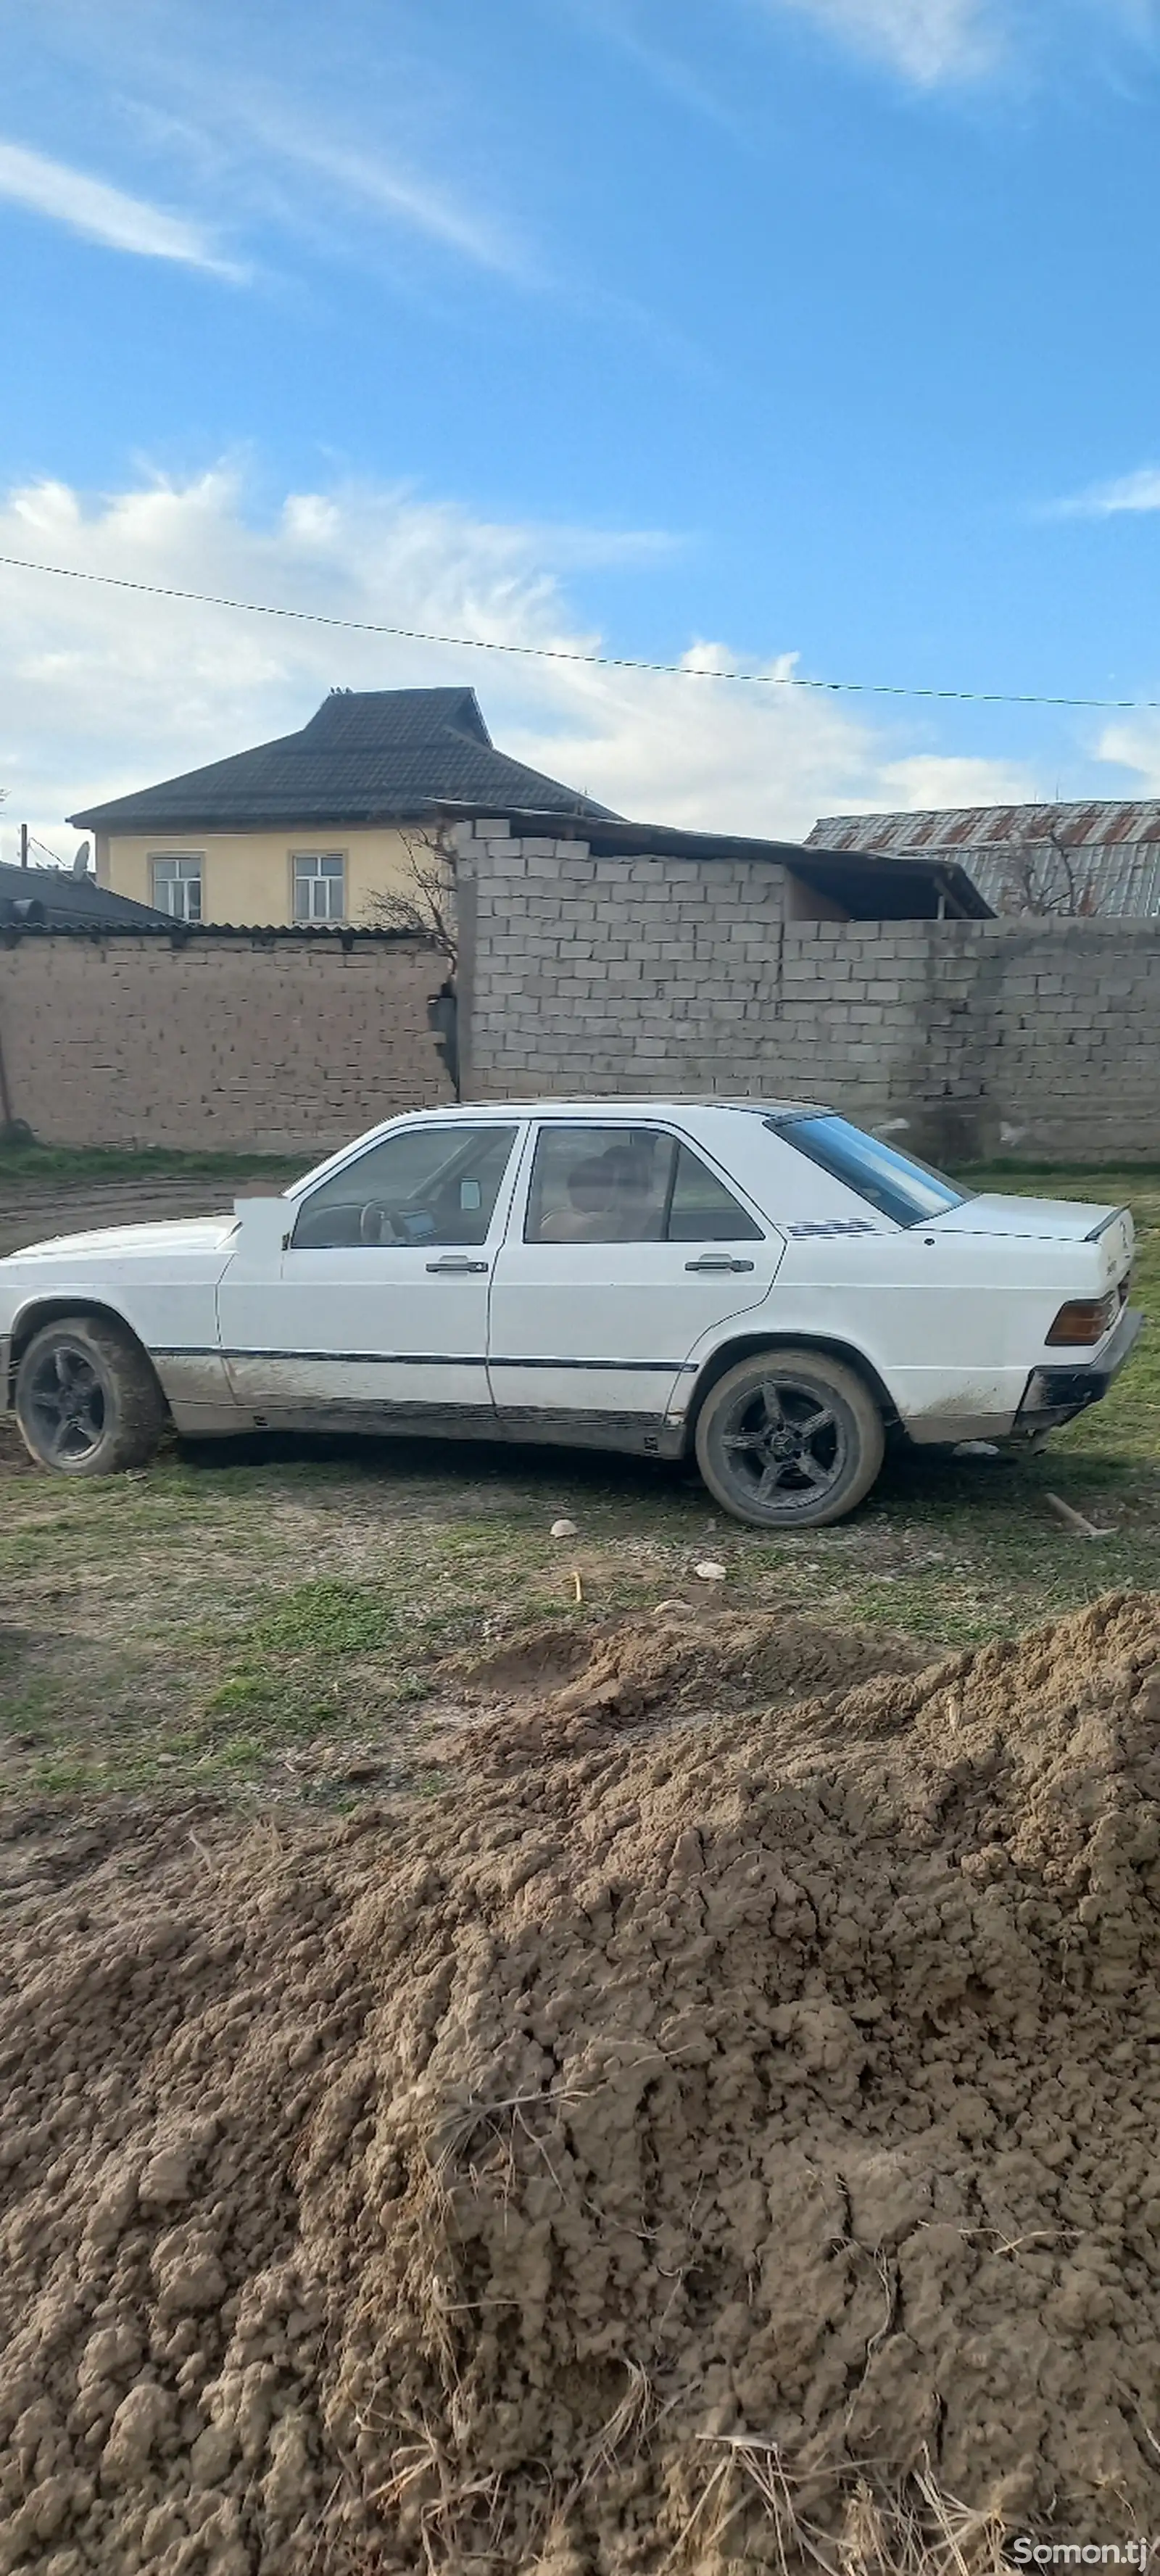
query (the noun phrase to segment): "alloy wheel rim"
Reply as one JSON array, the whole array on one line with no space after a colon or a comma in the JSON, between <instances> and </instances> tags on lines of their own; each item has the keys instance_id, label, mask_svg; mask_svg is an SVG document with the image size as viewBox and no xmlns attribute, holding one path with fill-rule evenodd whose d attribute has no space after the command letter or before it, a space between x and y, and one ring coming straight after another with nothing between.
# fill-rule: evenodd
<instances>
[{"instance_id":1,"label":"alloy wheel rim","mask_svg":"<svg viewBox=\"0 0 1160 2576\"><path fill-rule=\"evenodd\" d=\"M844 1478L849 1460L849 1439L837 1409L806 1382L780 1376L768 1378L737 1396L722 1425L721 1442L732 1478L748 1503L779 1508L787 1518L826 1499Z\"/></svg>"},{"instance_id":2,"label":"alloy wheel rim","mask_svg":"<svg viewBox=\"0 0 1160 2576\"><path fill-rule=\"evenodd\" d=\"M68 1467L84 1463L100 1445L106 1426L105 1388L100 1373L88 1353L78 1346L61 1342L43 1353L32 1376L27 1405L29 1423L42 1454L54 1465Z\"/></svg>"}]
</instances>

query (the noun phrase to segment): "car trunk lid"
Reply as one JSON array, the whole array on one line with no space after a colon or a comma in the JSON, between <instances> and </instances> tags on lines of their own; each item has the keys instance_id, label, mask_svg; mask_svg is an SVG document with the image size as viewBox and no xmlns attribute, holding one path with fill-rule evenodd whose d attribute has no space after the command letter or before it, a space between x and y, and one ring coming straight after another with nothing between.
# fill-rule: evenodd
<instances>
[{"instance_id":1,"label":"car trunk lid","mask_svg":"<svg viewBox=\"0 0 1160 2576\"><path fill-rule=\"evenodd\" d=\"M1123 1279L1130 1272L1135 1246L1134 1222L1128 1208L1080 1202L982 1193L922 1224L923 1232L958 1234L1091 1245L1096 1249L1102 1276L1110 1281Z\"/></svg>"},{"instance_id":2,"label":"car trunk lid","mask_svg":"<svg viewBox=\"0 0 1160 2576\"><path fill-rule=\"evenodd\" d=\"M1094 1241L1119 1221L1131 1222L1127 1209L1077 1202L982 1193L922 1223L922 1230L1077 1242Z\"/></svg>"}]
</instances>

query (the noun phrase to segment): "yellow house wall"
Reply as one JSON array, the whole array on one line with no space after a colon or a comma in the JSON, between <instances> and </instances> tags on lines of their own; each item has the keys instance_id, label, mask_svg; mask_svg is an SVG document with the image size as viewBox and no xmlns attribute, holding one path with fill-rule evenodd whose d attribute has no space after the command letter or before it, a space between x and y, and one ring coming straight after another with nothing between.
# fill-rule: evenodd
<instances>
[{"instance_id":1,"label":"yellow house wall","mask_svg":"<svg viewBox=\"0 0 1160 2576\"><path fill-rule=\"evenodd\" d=\"M299 831L97 836L97 881L119 894L150 905L154 899L150 862L153 857L202 854L202 917L206 922L244 926L280 925L292 922L292 860L294 852L341 853L345 859L346 919L360 926L368 923L375 894L408 889L408 843L398 828L320 829L309 827Z\"/></svg>"}]
</instances>

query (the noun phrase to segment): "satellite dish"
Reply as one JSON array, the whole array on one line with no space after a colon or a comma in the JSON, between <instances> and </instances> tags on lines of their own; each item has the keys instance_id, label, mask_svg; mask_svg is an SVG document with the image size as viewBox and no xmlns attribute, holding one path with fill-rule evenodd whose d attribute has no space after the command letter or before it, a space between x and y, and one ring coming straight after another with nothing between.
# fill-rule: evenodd
<instances>
[{"instance_id":1,"label":"satellite dish","mask_svg":"<svg viewBox=\"0 0 1160 2576\"><path fill-rule=\"evenodd\" d=\"M78 846L72 865L73 876L80 877L86 876L89 872L89 865L91 844L87 839Z\"/></svg>"}]
</instances>

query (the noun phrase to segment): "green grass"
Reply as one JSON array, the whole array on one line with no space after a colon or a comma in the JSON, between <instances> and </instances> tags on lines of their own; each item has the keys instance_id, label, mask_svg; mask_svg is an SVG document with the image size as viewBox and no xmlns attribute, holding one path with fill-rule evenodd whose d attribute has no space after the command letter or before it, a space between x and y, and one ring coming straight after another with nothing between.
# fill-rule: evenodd
<instances>
[{"instance_id":1,"label":"green grass","mask_svg":"<svg viewBox=\"0 0 1160 2576\"><path fill-rule=\"evenodd\" d=\"M254 1625L250 1644L260 1653L276 1655L282 1653L352 1654L382 1646L397 1630L396 1614L377 1593L369 1594L365 1586L326 1578L300 1586Z\"/></svg>"},{"instance_id":2,"label":"green grass","mask_svg":"<svg viewBox=\"0 0 1160 2576\"><path fill-rule=\"evenodd\" d=\"M148 1182L152 1178L230 1178L248 1173L286 1180L299 1177L318 1156L300 1155L292 1158L253 1152L183 1150L166 1146L110 1148L32 1143L25 1145L0 1144L0 1184L59 1180L64 1184L120 1180ZM972 1188L1033 1189L1040 1195L1081 1195L1098 1198L1110 1177L1116 1181L1115 1195L1127 1197L1142 1190L1160 1191L1160 1164L1136 1164L1109 1175L1102 1166L1082 1163L1063 1168L1040 1162L1000 1161L966 1170L960 1175Z\"/></svg>"},{"instance_id":3,"label":"green grass","mask_svg":"<svg viewBox=\"0 0 1160 2576\"><path fill-rule=\"evenodd\" d=\"M997 1189L1013 1194L1084 1199L1099 1204L1130 1205L1136 1222L1138 1241L1131 1302L1147 1311L1151 1327L1141 1338L1127 1371L1107 1401L1058 1437L1043 1455L1045 1459L1082 1456L1098 1483L1100 1461L1106 1465L1111 1484L1130 1459L1160 1472L1160 1166L1108 1168L1081 1166L1068 1169L996 1164L961 1175L973 1190Z\"/></svg>"},{"instance_id":4,"label":"green grass","mask_svg":"<svg viewBox=\"0 0 1160 2576\"><path fill-rule=\"evenodd\" d=\"M963 1462L910 1452L892 1458L865 1509L835 1529L773 1537L725 1521L692 1475L600 1456L407 1443L276 1442L164 1455L146 1476L75 1486L24 1469L11 1435L0 1432L0 1794L68 1802L128 1789L346 1807L358 1796L431 1795L441 1780L440 1665L550 1618L565 1631L675 1597L704 1598L692 1568L708 1552L729 1568L714 1602L907 1631L932 1649L1007 1635L1116 1587L1160 1588L1160 1172L989 1170L974 1185L1133 1204L1141 1237L1134 1295L1153 1325L1108 1399L1030 1458ZM1055 1492L1112 1534L1094 1543L1072 1536L1051 1517L1047 1493ZM565 1513L579 1524L575 1541L553 1542L549 1525Z\"/></svg>"},{"instance_id":5,"label":"green grass","mask_svg":"<svg viewBox=\"0 0 1160 2576\"><path fill-rule=\"evenodd\" d=\"M310 1166L310 1156L288 1157L230 1152L185 1152L161 1146L132 1149L0 1144L0 1195L6 1188L57 1180L68 1184L124 1180L147 1182L152 1179L232 1178L253 1175L282 1180L296 1178Z\"/></svg>"},{"instance_id":6,"label":"green grass","mask_svg":"<svg viewBox=\"0 0 1160 2576\"><path fill-rule=\"evenodd\" d=\"M1143 1162L1120 1166L1079 1161L1067 1164L1015 1159L995 1159L986 1164L960 1167L956 1177L976 1191L1000 1189L1014 1195L1022 1194L1025 1187L1032 1194L1066 1197L1086 1196L1098 1201L1109 1192L1109 1184L1116 1184L1109 1194L1117 1201L1129 1192L1160 1188L1160 1163Z\"/></svg>"}]
</instances>

